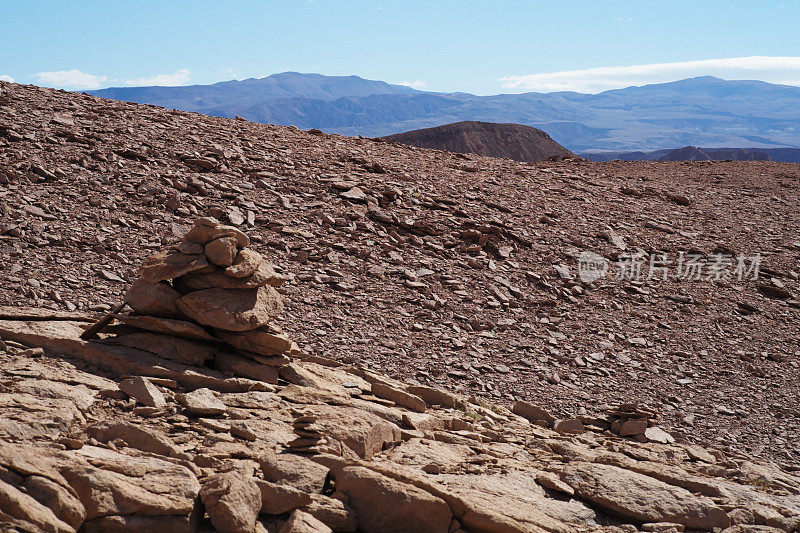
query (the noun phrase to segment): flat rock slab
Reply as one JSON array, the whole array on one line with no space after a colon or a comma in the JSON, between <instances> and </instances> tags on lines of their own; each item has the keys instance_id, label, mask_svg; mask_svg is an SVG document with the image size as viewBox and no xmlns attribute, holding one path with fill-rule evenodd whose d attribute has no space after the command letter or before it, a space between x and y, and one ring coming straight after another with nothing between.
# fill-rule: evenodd
<instances>
[{"instance_id":1,"label":"flat rock slab","mask_svg":"<svg viewBox=\"0 0 800 533\"><path fill-rule=\"evenodd\" d=\"M96 318L91 317L85 313L53 310L20 306L0 306L0 320L25 320L34 321L41 320L56 321L61 320L79 322L95 322Z\"/></svg>"},{"instance_id":2,"label":"flat rock slab","mask_svg":"<svg viewBox=\"0 0 800 533\"><path fill-rule=\"evenodd\" d=\"M218 352L214 359L215 367L222 372L230 372L237 376L261 381L273 384L277 384L278 380L278 369L274 366L263 364L239 355L225 352Z\"/></svg>"},{"instance_id":3,"label":"flat rock slab","mask_svg":"<svg viewBox=\"0 0 800 533\"><path fill-rule=\"evenodd\" d=\"M705 530L730 527L730 519L723 509L719 508L709 498L692 494L688 490L668 484L648 476L610 465L581 462L566 464L560 475L561 479L575 490L575 494L598 505L614 514L621 515L642 522L672 522L682 524L687 527Z\"/></svg>"},{"instance_id":4,"label":"flat rock slab","mask_svg":"<svg viewBox=\"0 0 800 533\"><path fill-rule=\"evenodd\" d=\"M241 231L233 226L219 225L215 226L199 225L195 225L184 237L184 241L204 245L216 239L229 236L234 238L239 248L244 248L248 246L250 242L249 237Z\"/></svg>"},{"instance_id":5,"label":"flat rock slab","mask_svg":"<svg viewBox=\"0 0 800 533\"><path fill-rule=\"evenodd\" d=\"M366 533L379 533L387 531L412 533L422 531L433 533L447 533L452 517L450 509L445 501L412 485L389 478L371 470L358 466L347 466L336 474L336 489L347 495L350 506L355 510L359 528Z\"/></svg>"},{"instance_id":6,"label":"flat rock slab","mask_svg":"<svg viewBox=\"0 0 800 533\"><path fill-rule=\"evenodd\" d=\"M179 281L179 288L189 290L201 290L211 288L234 289L249 289L261 287L267 285L275 287L282 285L284 281L283 277L277 274L269 263L263 260L258 267L252 274L242 277L233 277L227 274L227 269L223 270L219 269L208 273L198 273L183 277Z\"/></svg>"},{"instance_id":7,"label":"flat rock slab","mask_svg":"<svg viewBox=\"0 0 800 533\"><path fill-rule=\"evenodd\" d=\"M155 283L179 277L188 273L208 267L209 264L204 254L192 255L184 254L177 251L170 251L158 253L146 259L139 271L139 275L142 280L152 283Z\"/></svg>"},{"instance_id":8,"label":"flat rock slab","mask_svg":"<svg viewBox=\"0 0 800 533\"><path fill-rule=\"evenodd\" d=\"M218 350L215 346L204 342L200 342L170 335L143 332L120 335L107 339L106 341L147 351L165 359L175 361L194 366L203 366L205 362L213 359Z\"/></svg>"},{"instance_id":9,"label":"flat rock slab","mask_svg":"<svg viewBox=\"0 0 800 533\"><path fill-rule=\"evenodd\" d=\"M194 416L210 416L224 414L227 410L225 404L214 395L212 391L206 388L202 388L191 392L177 395L176 398L181 404L185 406L188 414Z\"/></svg>"},{"instance_id":10,"label":"flat rock slab","mask_svg":"<svg viewBox=\"0 0 800 533\"><path fill-rule=\"evenodd\" d=\"M332 529L307 512L302 511L298 509L293 512L289 519L284 524L279 531L279 533L332 533Z\"/></svg>"},{"instance_id":11,"label":"flat rock slab","mask_svg":"<svg viewBox=\"0 0 800 533\"><path fill-rule=\"evenodd\" d=\"M214 341L218 340L201 327L193 323L181 320L141 315L115 315L115 318L121 322L130 326L149 331L191 339L197 340Z\"/></svg>"},{"instance_id":12,"label":"flat rock slab","mask_svg":"<svg viewBox=\"0 0 800 533\"><path fill-rule=\"evenodd\" d=\"M91 521L124 516L128 523L136 524L138 519L158 516L161 524L170 524L170 531L189 531L189 516L194 509L200 486L193 473L183 466L151 456L121 453L107 449L89 446L73 451L61 451L30 444L19 446L0 442L0 468L7 472L22 472L27 478L23 483L26 494L0 480L0 498L4 492L13 496L24 496L14 498L25 506L10 514L23 521L38 525L37 531L51 531L100 530L92 527ZM54 510L49 513L49 521L41 521L47 516L48 506ZM10 509L4 503L3 510L6 514Z\"/></svg>"},{"instance_id":13,"label":"flat rock slab","mask_svg":"<svg viewBox=\"0 0 800 533\"><path fill-rule=\"evenodd\" d=\"M267 286L256 289L231 290L217 289L209 289L192 292L182 297L178 302L178 307L188 316L199 323L228 331L241 331L252 330L267 323L282 312L283 306L280 295L271 287Z\"/></svg>"},{"instance_id":14,"label":"flat rock slab","mask_svg":"<svg viewBox=\"0 0 800 533\"><path fill-rule=\"evenodd\" d=\"M236 348L257 354L267 356L281 355L289 351L292 347L292 342L287 335L281 332L273 332L264 327L253 330L240 332L232 332L219 329L215 329L214 333L219 339Z\"/></svg>"},{"instance_id":15,"label":"flat rock slab","mask_svg":"<svg viewBox=\"0 0 800 533\"><path fill-rule=\"evenodd\" d=\"M236 379L228 379L220 372L210 369L191 366L163 359L145 351L125 346L118 346L85 341L79 338L85 324L66 321L8 321L0 320L0 337L39 347L50 353L68 355L107 370L117 376L147 376L172 379L190 390L205 387L228 392L242 392L249 389L250 384Z\"/></svg>"}]
</instances>

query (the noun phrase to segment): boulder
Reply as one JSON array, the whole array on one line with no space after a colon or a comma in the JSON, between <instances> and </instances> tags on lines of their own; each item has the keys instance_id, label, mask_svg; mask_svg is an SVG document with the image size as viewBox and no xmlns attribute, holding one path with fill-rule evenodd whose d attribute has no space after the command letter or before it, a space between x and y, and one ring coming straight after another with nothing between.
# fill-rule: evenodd
<instances>
[{"instance_id":1,"label":"boulder","mask_svg":"<svg viewBox=\"0 0 800 533\"><path fill-rule=\"evenodd\" d=\"M55 532L60 533L74 533L77 529L57 518L53 511L32 497L0 479L0 526L5 517L11 517L17 519L20 525L27 524L22 530ZM13 532L18 529L8 529Z\"/></svg>"},{"instance_id":2,"label":"boulder","mask_svg":"<svg viewBox=\"0 0 800 533\"><path fill-rule=\"evenodd\" d=\"M650 442L657 442L663 444L670 444L675 442L674 437L662 429L658 427L650 427L644 430L644 435L645 439Z\"/></svg>"},{"instance_id":3,"label":"boulder","mask_svg":"<svg viewBox=\"0 0 800 533\"><path fill-rule=\"evenodd\" d=\"M290 485L299 490L310 493L321 493L329 469L300 456L291 454L275 454L271 453L262 456L258 459L264 478L268 481Z\"/></svg>"},{"instance_id":4,"label":"boulder","mask_svg":"<svg viewBox=\"0 0 800 533\"><path fill-rule=\"evenodd\" d=\"M54 513L58 519L68 524L75 529L79 529L85 518L85 509L73 492L66 487L46 477L38 475L29 475L19 485L24 488L25 493L44 505Z\"/></svg>"},{"instance_id":5,"label":"boulder","mask_svg":"<svg viewBox=\"0 0 800 533\"><path fill-rule=\"evenodd\" d=\"M628 419L622 423L619 430L619 434L622 436L633 436L640 435L644 433L648 426L648 419Z\"/></svg>"},{"instance_id":6,"label":"boulder","mask_svg":"<svg viewBox=\"0 0 800 533\"><path fill-rule=\"evenodd\" d=\"M347 495L349 504L354 510L359 529L365 533L401 533L405 532L412 533L423 531L434 533L447 533L452 519L450 508L445 501L415 486L401 482L360 466L347 466L336 474L336 490Z\"/></svg>"},{"instance_id":7,"label":"boulder","mask_svg":"<svg viewBox=\"0 0 800 533\"><path fill-rule=\"evenodd\" d=\"M234 471L210 476L205 480L200 490L199 495L211 522L215 529L222 533L239 533L252 532L255 528L256 520L261 508L261 493L254 478L246 472L238 471Z\"/></svg>"},{"instance_id":8,"label":"boulder","mask_svg":"<svg viewBox=\"0 0 800 533\"><path fill-rule=\"evenodd\" d=\"M261 492L261 512L267 514L276 515L290 512L300 507L312 503L311 495L286 484L279 484L268 481L260 480L255 480Z\"/></svg>"},{"instance_id":9,"label":"boulder","mask_svg":"<svg viewBox=\"0 0 800 533\"><path fill-rule=\"evenodd\" d=\"M334 498L319 494L311 494L312 502L300 508L300 510L308 513L335 531L342 533L356 533L358 526L353 510L346 504L339 499Z\"/></svg>"},{"instance_id":10,"label":"boulder","mask_svg":"<svg viewBox=\"0 0 800 533\"><path fill-rule=\"evenodd\" d=\"M446 407L455 408L459 401L459 400L454 394L435 388L422 385L411 385L406 388L407 392L421 398L429 405L440 405Z\"/></svg>"},{"instance_id":11,"label":"boulder","mask_svg":"<svg viewBox=\"0 0 800 533\"><path fill-rule=\"evenodd\" d=\"M255 289L238 289L234 290L214 289L209 289L192 292L179 299L177 305L187 316L202 324L229 331L243 331L252 330L267 323L282 312L283 306L280 295L271 287L266 286Z\"/></svg>"},{"instance_id":12,"label":"boulder","mask_svg":"<svg viewBox=\"0 0 800 533\"><path fill-rule=\"evenodd\" d=\"M183 316L177 307L176 302L182 295L165 282L151 283L142 279L137 279L127 292L125 296L125 300L134 311L139 314L165 317L172 318L179 318Z\"/></svg>"},{"instance_id":13,"label":"boulder","mask_svg":"<svg viewBox=\"0 0 800 533\"><path fill-rule=\"evenodd\" d=\"M187 518L194 510L199 484L193 473L185 467L169 461L150 456L134 456L85 445L80 450L59 456L59 470L85 508L87 521L110 515L182 516Z\"/></svg>"},{"instance_id":14,"label":"boulder","mask_svg":"<svg viewBox=\"0 0 800 533\"><path fill-rule=\"evenodd\" d=\"M555 417L540 407L524 401L516 401L512 408L512 412L527 419L532 422L543 421L549 426L553 425L555 421Z\"/></svg>"},{"instance_id":15,"label":"boulder","mask_svg":"<svg viewBox=\"0 0 800 533\"><path fill-rule=\"evenodd\" d=\"M113 515L97 518L84 524L81 533L136 533L144 531L179 533L194 533L191 517L185 516L164 515L156 516L128 515Z\"/></svg>"},{"instance_id":16,"label":"boulder","mask_svg":"<svg viewBox=\"0 0 800 533\"><path fill-rule=\"evenodd\" d=\"M144 281L153 284L163 281L179 277L194 271L208 267L208 262L205 255L200 254L196 255L190 255L181 253L177 251L169 251L158 253L146 259L139 271L139 277Z\"/></svg>"},{"instance_id":17,"label":"boulder","mask_svg":"<svg viewBox=\"0 0 800 533\"><path fill-rule=\"evenodd\" d=\"M370 459L386 447L401 440L401 431L399 427L371 413L358 409L349 409L332 406L315 406L308 411L318 416L315 426L322 434L343 444L363 459Z\"/></svg>"},{"instance_id":18,"label":"boulder","mask_svg":"<svg viewBox=\"0 0 800 533\"><path fill-rule=\"evenodd\" d=\"M568 419L564 419L556 420L553 426L553 429L560 434L576 434L583 433L585 430L584 426L581 420L577 418L572 418Z\"/></svg>"},{"instance_id":19,"label":"boulder","mask_svg":"<svg viewBox=\"0 0 800 533\"><path fill-rule=\"evenodd\" d=\"M730 527L730 520L724 510L718 507L707 497L696 495L685 489L665 483L654 478L615 466L575 461L564 466L560 474L562 480L574 489L576 495L590 501L609 512L642 522L671 522L678 523L690 528L708 530Z\"/></svg>"}]
</instances>

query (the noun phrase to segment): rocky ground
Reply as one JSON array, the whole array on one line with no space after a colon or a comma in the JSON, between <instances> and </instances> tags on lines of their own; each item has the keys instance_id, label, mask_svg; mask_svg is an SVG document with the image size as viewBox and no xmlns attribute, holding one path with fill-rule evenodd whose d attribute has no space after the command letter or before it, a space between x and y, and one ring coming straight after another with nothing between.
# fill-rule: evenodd
<instances>
[{"instance_id":1,"label":"rocky ground","mask_svg":"<svg viewBox=\"0 0 800 533\"><path fill-rule=\"evenodd\" d=\"M575 419L552 420L544 410L517 402L513 410L424 386L410 386L359 368L303 355L282 367L280 380L252 380L204 366L193 366L117 343L127 334L104 333L94 342L77 338L92 323L77 314L15 307L0 309L0 334L5 340L0 356L0 530L13 532L194 531L307 533L314 532L551 532L722 531L729 533L796 531L800 524L800 477L773 466L692 444L645 442L603 429L601 419L585 424ZM181 338L167 337L160 346L183 342Z\"/></svg>"},{"instance_id":2,"label":"rocky ground","mask_svg":"<svg viewBox=\"0 0 800 533\"><path fill-rule=\"evenodd\" d=\"M658 424L683 443L702 442L733 456L762 457L796 469L800 455L800 397L798 393L798 257L797 165L772 163L590 163L578 160L533 164L461 155L173 111L40 88L2 83L0 99L0 304L98 314L118 305L145 257L182 237L197 217L210 215L248 232L252 248L280 266L286 310L277 322L303 351L419 385L433 386L511 407L516 399L531 402L562 418L592 419L622 401L648 404L658 415ZM600 280L589 284L576 277L577 256L590 250L612 261L632 252L679 254L763 254L760 275L757 280Z\"/></svg>"},{"instance_id":3,"label":"rocky ground","mask_svg":"<svg viewBox=\"0 0 800 533\"><path fill-rule=\"evenodd\" d=\"M275 290L284 280L250 245L246 232L204 216L175 244L147 257L125 296L125 303L96 321L80 312L11 306L0 308L0 450L0 528L10 532L145 531L249 533L414 532L638 532L724 531L729 533L797 531L800 527L800 476L774 464L753 462L749 457L677 441L657 424L656 411L635 403L620 404L598 417L558 418L535 404L517 400L511 408L427 386L404 383L368 370L304 352L272 322L282 313L282 298Z\"/></svg>"}]
</instances>

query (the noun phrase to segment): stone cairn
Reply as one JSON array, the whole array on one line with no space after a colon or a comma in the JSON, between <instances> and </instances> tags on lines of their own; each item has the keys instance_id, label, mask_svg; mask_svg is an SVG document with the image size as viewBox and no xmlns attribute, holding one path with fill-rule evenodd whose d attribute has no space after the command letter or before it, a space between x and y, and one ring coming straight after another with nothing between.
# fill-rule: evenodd
<instances>
[{"instance_id":1,"label":"stone cairn","mask_svg":"<svg viewBox=\"0 0 800 533\"><path fill-rule=\"evenodd\" d=\"M330 450L328 440L321 431L314 423L319 419L316 415L310 414L303 411L293 409L291 412L294 418L293 423L293 433L297 436L284 446L289 452L301 454L306 454L323 453Z\"/></svg>"},{"instance_id":2,"label":"stone cairn","mask_svg":"<svg viewBox=\"0 0 800 533\"><path fill-rule=\"evenodd\" d=\"M238 376L273 383L277 382L279 368L291 362L290 356L300 355L299 348L272 322L283 310L282 298L275 289L285 281L259 253L248 248L250 241L247 235L235 227L223 225L213 217L199 218L178 246L154 255L145 260L135 281L126 294L125 301L134 312L130 314L113 314L115 318L127 326L150 332L183 338L170 358L197 365L207 363L211 357L217 369Z\"/></svg>"},{"instance_id":3,"label":"stone cairn","mask_svg":"<svg viewBox=\"0 0 800 533\"><path fill-rule=\"evenodd\" d=\"M663 430L655 426L658 415L657 411L645 405L637 403L623 403L607 411L610 424L610 431L624 437L633 437L643 442L651 441L665 443L674 442L674 438Z\"/></svg>"}]
</instances>

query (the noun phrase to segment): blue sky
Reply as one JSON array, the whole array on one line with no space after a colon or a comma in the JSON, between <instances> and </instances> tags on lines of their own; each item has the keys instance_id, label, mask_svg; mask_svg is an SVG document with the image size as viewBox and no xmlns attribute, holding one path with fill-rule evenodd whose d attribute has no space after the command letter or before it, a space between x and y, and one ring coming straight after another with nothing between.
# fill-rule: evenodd
<instances>
[{"instance_id":1,"label":"blue sky","mask_svg":"<svg viewBox=\"0 0 800 533\"><path fill-rule=\"evenodd\" d=\"M800 0L657 1L641 0L476 1L348 0L242 1L0 0L0 79L71 89L86 89L130 85L184 85L263 76L288 70L336 75L353 74L434 91L463 91L481 94L508 92L567 90L594 92L606 89L710 74L731 79L755 79L800 85Z\"/></svg>"}]
</instances>

